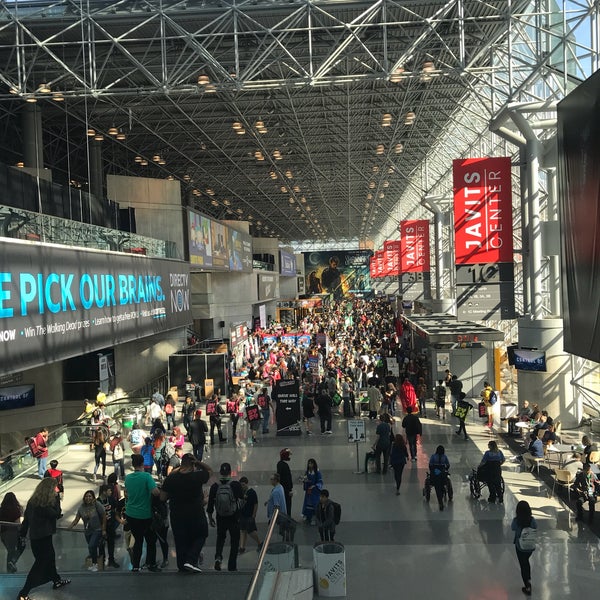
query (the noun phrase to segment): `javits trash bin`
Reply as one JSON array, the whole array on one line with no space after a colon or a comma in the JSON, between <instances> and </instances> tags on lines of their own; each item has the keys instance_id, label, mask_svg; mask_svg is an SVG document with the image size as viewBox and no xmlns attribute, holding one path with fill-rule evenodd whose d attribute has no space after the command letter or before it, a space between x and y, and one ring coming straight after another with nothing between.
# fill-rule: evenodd
<instances>
[{"instance_id":1,"label":"javits trash bin","mask_svg":"<svg viewBox=\"0 0 600 600\"><path fill-rule=\"evenodd\" d=\"M342 544L335 542L324 542L315 544L313 551L315 582L315 586L317 590L318 596L327 597L346 597L346 591L345 549Z\"/></svg>"},{"instance_id":2,"label":"javits trash bin","mask_svg":"<svg viewBox=\"0 0 600 600\"><path fill-rule=\"evenodd\" d=\"M295 569L295 560L294 545L289 543L282 542L280 543L272 543L268 546L263 563L263 570L268 571L287 571Z\"/></svg>"}]
</instances>

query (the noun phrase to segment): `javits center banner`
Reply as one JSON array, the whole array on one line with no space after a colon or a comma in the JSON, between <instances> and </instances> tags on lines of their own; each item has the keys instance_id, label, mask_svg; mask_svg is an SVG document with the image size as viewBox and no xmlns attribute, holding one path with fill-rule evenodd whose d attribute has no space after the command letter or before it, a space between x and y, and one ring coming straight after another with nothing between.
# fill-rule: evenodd
<instances>
[{"instance_id":1,"label":"javits center banner","mask_svg":"<svg viewBox=\"0 0 600 600\"><path fill-rule=\"evenodd\" d=\"M401 272L400 281L400 293L403 300L418 301L431 299L430 253L429 230L429 220L407 220L400 223L400 268Z\"/></svg>"},{"instance_id":2,"label":"javits center banner","mask_svg":"<svg viewBox=\"0 0 600 600\"><path fill-rule=\"evenodd\" d=\"M475 320L494 319L511 319L515 317L512 206L511 161L509 157L460 159L453 161L455 248L457 296L457 314L459 318Z\"/></svg>"},{"instance_id":3,"label":"javits center banner","mask_svg":"<svg viewBox=\"0 0 600 600\"><path fill-rule=\"evenodd\" d=\"M558 173L559 199L561 214L561 237L562 291L564 322L564 350L600 364L600 99L600 72L596 72L558 104Z\"/></svg>"},{"instance_id":4,"label":"javits center banner","mask_svg":"<svg viewBox=\"0 0 600 600\"><path fill-rule=\"evenodd\" d=\"M97 350L142 337L188 325L191 321L189 278L189 265L182 262L105 252L62 248L47 245L0 241L0 358L3 372L14 372Z\"/></svg>"},{"instance_id":5,"label":"javits center banner","mask_svg":"<svg viewBox=\"0 0 600 600\"><path fill-rule=\"evenodd\" d=\"M369 268L369 259L373 252L369 250L313 252L303 253L306 275L306 288L308 294L327 293L332 293L335 299L339 299L345 296L360 295L372 292Z\"/></svg>"}]
</instances>

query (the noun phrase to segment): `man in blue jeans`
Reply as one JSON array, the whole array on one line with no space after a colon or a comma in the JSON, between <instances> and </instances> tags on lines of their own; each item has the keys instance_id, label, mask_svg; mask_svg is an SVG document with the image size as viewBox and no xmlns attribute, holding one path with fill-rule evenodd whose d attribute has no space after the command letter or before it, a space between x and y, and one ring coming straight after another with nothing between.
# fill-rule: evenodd
<instances>
[{"instance_id":1,"label":"man in blue jeans","mask_svg":"<svg viewBox=\"0 0 600 600\"><path fill-rule=\"evenodd\" d=\"M48 430L43 427L35 437L35 443L38 450L36 456L38 463L38 475L40 479L43 479L47 469L48 453L47 441L48 439Z\"/></svg>"}]
</instances>

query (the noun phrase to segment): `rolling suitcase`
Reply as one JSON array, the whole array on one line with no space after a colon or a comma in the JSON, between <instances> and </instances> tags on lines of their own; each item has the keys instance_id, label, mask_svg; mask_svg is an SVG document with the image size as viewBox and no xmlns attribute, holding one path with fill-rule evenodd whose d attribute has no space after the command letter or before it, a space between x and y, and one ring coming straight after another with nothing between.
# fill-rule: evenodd
<instances>
[{"instance_id":1,"label":"rolling suitcase","mask_svg":"<svg viewBox=\"0 0 600 600\"><path fill-rule=\"evenodd\" d=\"M487 418L487 416L486 407L484 402L480 402L478 405L478 413L480 418Z\"/></svg>"}]
</instances>

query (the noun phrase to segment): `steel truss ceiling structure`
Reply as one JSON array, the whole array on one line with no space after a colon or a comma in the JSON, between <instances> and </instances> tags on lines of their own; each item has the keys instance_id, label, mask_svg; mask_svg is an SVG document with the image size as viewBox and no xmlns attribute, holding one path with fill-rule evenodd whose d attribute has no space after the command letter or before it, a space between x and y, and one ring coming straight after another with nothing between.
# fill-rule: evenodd
<instances>
[{"instance_id":1,"label":"steel truss ceiling structure","mask_svg":"<svg viewBox=\"0 0 600 600\"><path fill-rule=\"evenodd\" d=\"M515 151L487 132L489 120L508 102L559 99L598 68L598 1L565 2L504 0L394 1L240 0L21 0L0 3L0 159L12 165L23 159L23 143L19 112L26 101L36 100L42 112L46 167L52 169L55 181L90 180L88 128L103 134L102 151L105 173L179 179L189 204L215 218L251 221L253 235L274 236L299 248L332 243L348 246L395 237L399 219L423 215L420 202L425 194L449 195L451 159L463 156Z\"/></svg>"}]
</instances>

